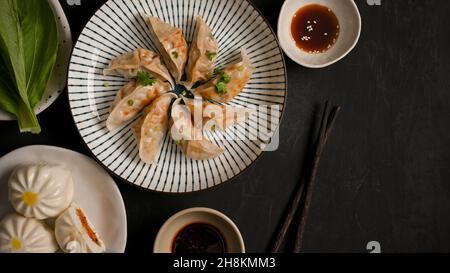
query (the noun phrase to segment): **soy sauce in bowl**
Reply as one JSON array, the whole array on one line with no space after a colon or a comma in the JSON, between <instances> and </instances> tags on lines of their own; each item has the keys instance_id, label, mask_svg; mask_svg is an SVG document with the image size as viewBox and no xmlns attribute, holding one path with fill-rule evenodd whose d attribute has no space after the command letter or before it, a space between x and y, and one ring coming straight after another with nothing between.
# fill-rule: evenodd
<instances>
[{"instance_id":1,"label":"soy sauce in bowl","mask_svg":"<svg viewBox=\"0 0 450 273\"><path fill-rule=\"evenodd\" d=\"M308 53L323 53L332 47L336 42L339 36L340 27L338 19L331 9L325 6L317 4L309 4L299 9L292 18L291 27L291 33L298 48Z\"/></svg>"},{"instance_id":2,"label":"soy sauce in bowl","mask_svg":"<svg viewBox=\"0 0 450 273\"><path fill-rule=\"evenodd\" d=\"M184 254L187 253L227 253L227 248L226 243L222 234L217 228L212 225L204 223L194 223L186 226L181 229L176 235L172 243L172 253Z\"/></svg>"}]
</instances>

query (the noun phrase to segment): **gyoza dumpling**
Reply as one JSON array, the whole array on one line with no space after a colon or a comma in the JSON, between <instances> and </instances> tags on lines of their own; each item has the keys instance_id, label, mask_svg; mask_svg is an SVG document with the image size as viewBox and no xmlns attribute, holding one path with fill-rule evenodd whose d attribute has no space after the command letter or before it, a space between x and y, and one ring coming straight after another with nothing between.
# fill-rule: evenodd
<instances>
[{"instance_id":1,"label":"gyoza dumpling","mask_svg":"<svg viewBox=\"0 0 450 273\"><path fill-rule=\"evenodd\" d=\"M117 75L122 76L126 78L133 78L137 77L139 71L146 71L151 75L163 81L169 81L172 85L173 83L172 79L166 67L161 63L160 56L153 52L145 49L140 48L128 53L124 54L112 60L108 67L104 71L104 75Z\"/></svg>"},{"instance_id":2,"label":"gyoza dumpling","mask_svg":"<svg viewBox=\"0 0 450 273\"><path fill-rule=\"evenodd\" d=\"M197 128L201 130L194 130L194 125L192 121L193 117L192 113L191 113L189 108L185 105L181 105L182 99L178 98L172 105L171 114L171 120L169 128L170 128L170 135L172 139L176 141L187 140L198 140L202 138L201 129L202 124L202 119L200 116L200 124L197 124Z\"/></svg>"},{"instance_id":3,"label":"gyoza dumpling","mask_svg":"<svg viewBox=\"0 0 450 273\"><path fill-rule=\"evenodd\" d=\"M207 137L202 135L201 129L191 123L191 115L187 107L178 103L181 101L176 101L172 108L170 130L171 136L187 157L196 160L206 160L215 158L224 152L223 148L217 146L207 139Z\"/></svg>"},{"instance_id":4,"label":"gyoza dumpling","mask_svg":"<svg viewBox=\"0 0 450 273\"><path fill-rule=\"evenodd\" d=\"M184 140L176 142L180 147L184 154L189 158L196 160L204 160L216 158L224 152L223 148L217 146L207 139L204 135L202 140L192 140L188 141Z\"/></svg>"},{"instance_id":5,"label":"gyoza dumpling","mask_svg":"<svg viewBox=\"0 0 450 273\"><path fill-rule=\"evenodd\" d=\"M194 99L183 97L183 102L184 100L185 105L194 116L197 115L201 115L203 127L208 124L210 126L206 129L211 129L211 125L211 121L214 121L214 126L215 126L212 130L214 131L218 125L218 129L222 129L227 128L222 126L225 122L224 120L226 112L226 106L222 105L214 104L208 101L204 100L200 96L196 96Z\"/></svg>"},{"instance_id":6,"label":"gyoza dumpling","mask_svg":"<svg viewBox=\"0 0 450 273\"><path fill-rule=\"evenodd\" d=\"M38 219L45 219L59 215L62 211L68 207L72 201L74 190L72 175L69 170L57 165L42 164L37 165L21 166L15 169L9 179L9 200L16 211L26 217L32 217Z\"/></svg>"},{"instance_id":7,"label":"gyoza dumpling","mask_svg":"<svg viewBox=\"0 0 450 273\"><path fill-rule=\"evenodd\" d=\"M146 113L148 111L144 111L144 115L139 119L131 126L131 130L136 140L139 149L140 142L142 125L145 119ZM149 108L147 107L145 110L146 110Z\"/></svg>"},{"instance_id":8,"label":"gyoza dumpling","mask_svg":"<svg viewBox=\"0 0 450 273\"><path fill-rule=\"evenodd\" d=\"M139 154L142 161L149 164L153 163L155 158L161 147L168 129L169 117L169 108L173 99L177 97L174 93L167 93L155 99L151 105L146 110L145 116L137 122L136 126L133 126L133 130L139 145Z\"/></svg>"},{"instance_id":9,"label":"gyoza dumpling","mask_svg":"<svg viewBox=\"0 0 450 273\"><path fill-rule=\"evenodd\" d=\"M187 44L184 37L181 29L172 26L166 23L155 17L149 16L147 20L148 25L150 30L156 41L156 44L163 58L164 62L177 83L180 82L186 64L188 51Z\"/></svg>"},{"instance_id":10,"label":"gyoza dumpling","mask_svg":"<svg viewBox=\"0 0 450 273\"><path fill-rule=\"evenodd\" d=\"M230 126L246 121L251 114L255 112L253 109L241 107L234 107L222 105L215 104L201 99L201 98L197 97L195 98L202 102L198 104L201 108L201 112L203 120L203 127L208 130L215 131L216 129L220 130L224 130ZM183 96L183 100L185 104L189 109L191 113L195 113L195 99L190 99Z\"/></svg>"},{"instance_id":11,"label":"gyoza dumpling","mask_svg":"<svg viewBox=\"0 0 450 273\"><path fill-rule=\"evenodd\" d=\"M131 80L131 81L121 88L117 93L115 99L110 108L110 112L113 110L122 99L129 95L137 88L138 84L135 80Z\"/></svg>"},{"instance_id":12,"label":"gyoza dumpling","mask_svg":"<svg viewBox=\"0 0 450 273\"><path fill-rule=\"evenodd\" d=\"M242 91L249 80L250 80L251 76L255 69L251 63L244 49L241 49L241 60L238 62L230 65L218 74L214 79L200 86L193 91L194 95L199 95L206 99L224 103L230 101Z\"/></svg>"},{"instance_id":13,"label":"gyoza dumpling","mask_svg":"<svg viewBox=\"0 0 450 273\"><path fill-rule=\"evenodd\" d=\"M212 75L214 70L217 57L218 45L217 41L214 38L211 30L199 15L196 20L196 32L189 51L189 57L186 69L187 80L186 84L189 88L195 83L199 81L207 81Z\"/></svg>"},{"instance_id":14,"label":"gyoza dumpling","mask_svg":"<svg viewBox=\"0 0 450 273\"><path fill-rule=\"evenodd\" d=\"M0 253L52 253L59 249L57 244L52 230L46 226L43 222L32 218L27 218L14 213L7 216L0 222Z\"/></svg>"},{"instance_id":15,"label":"gyoza dumpling","mask_svg":"<svg viewBox=\"0 0 450 273\"><path fill-rule=\"evenodd\" d=\"M71 206L58 217L55 222L55 234L57 242L63 251L67 253L100 253L105 251L105 245L96 231L95 228L89 220L82 208L75 204L71 204Z\"/></svg>"},{"instance_id":16,"label":"gyoza dumpling","mask_svg":"<svg viewBox=\"0 0 450 273\"><path fill-rule=\"evenodd\" d=\"M170 84L163 82L159 80L155 80L151 85L136 85L134 90L129 94L121 99L118 103L115 103L115 106L112 110L106 122L106 125L109 131L113 131L132 119L146 106L150 104L154 99L170 90ZM120 93L118 96L121 97Z\"/></svg>"},{"instance_id":17,"label":"gyoza dumpling","mask_svg":"<svg viewBox=\"0 0 450 273\"><path fill-rule=\"evenodd\" d=\"M132 80L124 86L117 92L114 102L112 103L110 111L112 111L122 99L129 95L134 91L135 91L138 86L140 85L137 80ZM153 78L147 78L147 80L153 81Z\"/></svg>"},{"instance_id":18,"label":"gyoza dumpling","mask_svg":"<svg viewBox=\"0 0 450 273\"><path fill-rule=\"evenodd\" d=\"M250 116L255 112L253 109L241 107L221 106L214 104L209 104L203 108L204 125L205 129L213 131L217 129L223 131L229 127L247 121Z\"/></svg>"}]
</instances>

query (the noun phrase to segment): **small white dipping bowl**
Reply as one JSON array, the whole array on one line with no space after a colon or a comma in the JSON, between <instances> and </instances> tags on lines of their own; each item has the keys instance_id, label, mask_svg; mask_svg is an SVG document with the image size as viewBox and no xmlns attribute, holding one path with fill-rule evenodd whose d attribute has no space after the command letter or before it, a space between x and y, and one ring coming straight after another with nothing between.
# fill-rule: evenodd
<instances>
[{"instance_id":1,"label":"small white dipping bowl","mask_svg":"<svg viewBox=\"0 0 450 273\"><path fill-rule=\"evenodd\" d=\"M198 208L192 208L181 211L175 214L166 221L160 229L154 243L154 253L172 253L172 244L179 231L190 224L199 223L210 224L219 230L224 237L224 240L226 244L228 253L245 253L245 245L241 233L235 224L224 214L218 211L208 208L196 207Z\"/></svg>"},{"instance_id":2,"label":"small white dipping bowl","mask_svg":"<svg viewBox=\"0 0 450 273\"><path fill-rule=\"evenodd\" d=\"M311 68L320 68L328 66L338 61L347 55L355 46L359 40L361 29L361 19L359 11L353 0L286 0L283 5L278 20L278 39L283 50L289 58L303 66ZM310 4L317 4L325 6L331 9L339 20L340 30L339 36L336 42L330 49L323 53L308 53L297 47L291 32L291 26L292 18L299 9Z\"/></svg>"}]
</instances>

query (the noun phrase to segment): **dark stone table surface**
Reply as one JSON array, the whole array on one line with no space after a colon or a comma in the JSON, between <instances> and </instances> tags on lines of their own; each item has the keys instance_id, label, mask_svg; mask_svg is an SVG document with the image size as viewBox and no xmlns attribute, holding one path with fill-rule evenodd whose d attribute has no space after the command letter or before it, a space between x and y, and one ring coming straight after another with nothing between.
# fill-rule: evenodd
<instances>
[{"instance_id":1,"label":"dark stone table surface","mask_svg":"<svg viewBox=\"0 0 450 273\"><path fill-rule=\"evenodd\" d=\"M321 161L305 233L304 252L367 252L366 246L369 241L379 241L383 252L450 252L450 36L450 1L434 0L381 0L381 6L371 6L364 0L356 0L362 16L362 33L358 45L345 59L327 68L315 70L303 68L286 57L289 89L286 110L280 130L281 143L278 151L265 153L261 159L236 180L205 192L177 196L148 192L120 181L116 181L123 195L128 217L128 242L126 251L130 253L151 252L153 241L159 228L166 219L179 210L195 206L205 206L220 210L232 218L240 228L249 252L262 252L266 250L286 207L302 171L309 137L318 105L328 99L344 107ZM0 156L20 147L33 144L56 145L89 155L71 119L67 95L65 91L52 106L39 116L43 132L39 135L20 135L16 122L0 122ZM91 16L105 1L81 0L81 6L69 6L66 0L60 0L67 15L75 40ZM275 29L282 0L253 0Z\"/></svg>"}]
</instances>

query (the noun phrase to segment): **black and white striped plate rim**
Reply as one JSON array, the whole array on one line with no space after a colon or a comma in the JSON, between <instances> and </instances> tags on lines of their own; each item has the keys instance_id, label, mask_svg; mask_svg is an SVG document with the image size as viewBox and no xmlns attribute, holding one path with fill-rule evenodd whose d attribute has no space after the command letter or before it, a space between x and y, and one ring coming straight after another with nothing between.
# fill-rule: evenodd
<instances>
[{"instance_id":1,"label":"black and white striped plate rim","mask_svg":"<svg viewBox=\"0 0 450 273\"><path fill-rule=\"evenodd\" d=\"M245 48L256 70L246 87L229 105L255 107L261 105L279 105L279 118L272 122L278 127L284 108L287 92L287 78L284 59L275 35L267 22L256 8L246 0L217 1L213 0L109 0L95 14L84 28L75 46L70 63L68 78L69 101L75 123L85 143L94 156L103 166L122 179L136 185L153 191L179 193L203 190L220 184L236 176L243 171L262 154L261 146L262 142L259 138L244 140L222 140L215 132L207 136L216 144L226 149L220 157L211 160L197 161L186 158L173 141L166 137L156 164L144 164L139 158L137 145L129 127L137 118L119 130L111 133L106 129L105 123L112 102L118 89L126 84L126 80L120 77L103 75L103 70L114 57L138 48L146 48L158 52L144 20L144 14L155 16L182 29L188 43L192 40L195 29L195 17L200 14L212 30L219 44L217 67L223 67L239 58L239 51L241 47ZM247 123L235 126L235 132L254 135L258 133L256 114Z\"/></svg>"}]
</instances>

